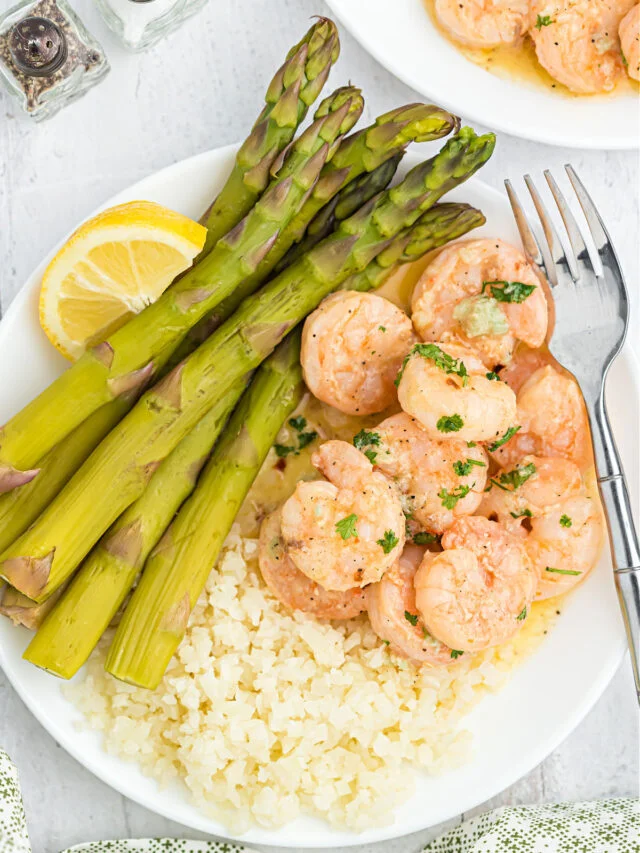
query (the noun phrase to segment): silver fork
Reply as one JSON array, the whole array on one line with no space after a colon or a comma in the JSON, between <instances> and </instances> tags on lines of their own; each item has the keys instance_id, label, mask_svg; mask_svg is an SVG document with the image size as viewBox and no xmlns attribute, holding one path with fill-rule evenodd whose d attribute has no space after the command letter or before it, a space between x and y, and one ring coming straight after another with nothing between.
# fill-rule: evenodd
<instances>
[{"instance_id":1,"label":"silver fork","mask_svg":"<svg viewBox=\"0 0 640 853\"><path fill-rule=\"evenodd\" d=\"M549 347L556 360L574 375L581 387L590 420L598 484L608 526L615 581L628 639L637 695L640 703L640 548L633 518L625 476L608 419L604 388L609 367L622 348L629 322L629 301L623 274L605 226L592 200L572 167L567 164L566 171L580 203L600 261L598 266L586 246L579 226L565 198L548 169L544 174L566 229L565 239L561 239L530 176L524 176L542 227L543 239L537 239L510 181L506 180L505 185L526 253L530 259L542 269L550 283L555 303L555 322Z\"/></svg>"}]
</instances>

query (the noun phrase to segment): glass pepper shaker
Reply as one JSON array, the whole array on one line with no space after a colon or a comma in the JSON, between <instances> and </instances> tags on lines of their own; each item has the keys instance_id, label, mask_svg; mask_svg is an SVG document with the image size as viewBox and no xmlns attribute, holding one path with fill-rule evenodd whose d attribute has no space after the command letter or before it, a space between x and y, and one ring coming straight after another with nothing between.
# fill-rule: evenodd
<instances>
[{"instance_id":1,"label":"glass pepper shaker","mask_svg":"<svg viewBox=\"0 0 640 853\"><path fill-rule=\"evenodd\" d=\"M113 30L128 49L138 51L146 49L177 28L189 17L197 12L206 4L207 0L95 0L108 26Z\"/></svg>"},{"instance_id":2,"label":"glass pepper shaker","mask_svg":"<svg viewBox=\"0 0 640 853\"><path fill-rule=\"evenodd\" d=\"M0 19L0 80L18 101L26 113L36 120L50 117L68 103L83 94L98 82L109 71L109 64L100 45L91 35L65 0L27 0L9 9Z\"/></svg>"}]
</instances>

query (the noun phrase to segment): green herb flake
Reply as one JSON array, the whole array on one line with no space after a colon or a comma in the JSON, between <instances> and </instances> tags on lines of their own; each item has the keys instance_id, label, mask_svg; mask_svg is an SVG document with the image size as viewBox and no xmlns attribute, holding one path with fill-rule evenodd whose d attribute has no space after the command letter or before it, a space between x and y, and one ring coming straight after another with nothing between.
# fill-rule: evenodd
<instances>
[{"instance_id":1,"label":"green herb flake","mask_svg":"<svg viewBox=\"0 0 640 853\"><path fill-rule=\"evenodd\" d=\"M386 331L386 327L382 325L381 324L378 328L381 332L385 333Z\"/></svg>"},{"instance_id":2,"label":"green herb flake","mask_svg":"<svg viewBox=\"0 0 640 853\"><path fill-rule=\"evenodd\" d=\"M482 467L487 467L484 462L468 458L464 461L457 461L453 463L454 472L460 477L469 476L473 466Z\"/></svg>"},{"instance_id":3,"label":"green herb flake","mask_svg":"<svg viewBox=\"0 0 640 853\"><path fill-rule=\"evenodd\" d=\"M372 464L375 464L377 456L377 451L373 450L371 446L379 446L381 442L381 438L378 433L362 429L353 437L353 444L358 450L362 451Z\"/></svg>"},{"instance_id":4,"label":"green herb flake","mask_svg":"<svg viewBox=\"0 0 640 853\"><path fill-rule=\"evenodd\" d=\"M535 28L539 30L554 23L553 19L548 15L542 15L538 14L536 19Z\"/></svg>"},{"instance_id":5,"label":"green herb flake","mask_svg":"<svg viewBox=\"0 0 640 853\"><path fill-rule=\"evenodd\" d=\"M412 539L413 543L419 545L425 545L437 542L439 541L439 536L435 534L423 531L415 534Z\"/></svg>"},{"instance_id":6,"label":"green herb flake","mask_svg":"<svg viewBox=\"0 0 640 853\"><path fill-rule=\"evenodd\" d=\"M317 438L318 438L318 434L315 430L313 431L302 432L298 434L299 451L305 448Z\"/></svg>"},{"instance_id":7,"label":"green herb flake","mask_svg":"<svg viewBox=\"0 0 640 853\"><path fill-rule=\"evenodd\" d=\"M552 567L546 567L544 571L551 573L555 573L563 575L574 576L578 576L582 574L582 571L572 570L568 570L560 569Z\"/></svg>"},{"instance_id":8,"label":"green herb flake","mask_svg":"<svg viewBox=\"0 0 640 853\"><path fill-rule=\"evenodd\" d=\"M500 377L496 372L492 371L485 373L486 378L491 381L501 381Z\"/></svg>"},{"instance_id":9,"label":"green herb flake","mask_svg":"<svg viewBox=\"0 0 640 853\"><path fill-rule=\"evenodd\" d=\"M515 619L518 621L523 621L526 619L527 615L527 607L525 606Z\"/></svg>"},{"instance_id":10,"label":"green herb flake","mask_svg":"<svg viewBox=\"0 0 640 853\"><path fill-rule=\"evenodd\" d=\"M405 358L395 381L395 385L398 386L401 380L408 362L413 355L418 355L434 362L435 366L442 370L447 374L455 374L462 378L464 386L468 381L468 373L464 364L460 359L454 358L443 351L437 344L431 343L419 343L414 345Z\"/></svg>"},{"instance_id":11,"label":"green herb flake","mask_svg":"<svg viewBox=\"0 0 640 853\"><path fill-rule=\"evenodd\" d=\"M477 446L477 442L473 441L467 441L466 443L468 448L472 448Z\"/></svg>"},{"instance_id":12,"label":"green herb flake","mask_svg":"<svg viewBox=\"0 0 640 853\"><path fill-rule=\"evenodd\" d=\"M511 471L501 473L498 480L492 478L491 483L506 491L515 491L522 485L532 476L536 473L536 467L532 462L524 466L518 466Z\"/></svg>"},{"instance_id":13,"label":"green herb flake","mask_svg":"<svg viewBox=\"0 0 640 853\"><path fill-rule=\"evenodd\" d=\"M533 516L531 510L526 508L518 513L511 512L510 515L515 519L519 518L524 517L532 518Z\"/></svg>"},{"instance_id":14,"label":"green herb flake","mask_svg":"<svg viewBox=\"0 0 640 853\"><path fill-rule=\"evenodd\" d=\"M358 535L356 528L357 515L353 513L337 522L335 526L336 530L344 541L352 537L357 537Z\"/></svg>"},{"instance_id":15,"label":"green herb flake","mask_svg":"<svg viewBox=\"0 0 640 853\"><path fill-rule=\"evenodd\" d=\"M471 486L462 485L455 488L451 493L446 488L442 488L438 493L438 497L441 498L443 507L449 510L453 510L459 500L465 497L469 493Z\"/></svg>"},{"instance_id":16,"label":"green herb flake","mask_svg":"<svg viewBox=\"0 0 640 853\"><path fill-rule=\"evenodd\" d=\"M274 447L277 457L284 458L293 453L294 455L296 452L296 447L279 444L275 444Z\"/></svg>"},{"instance_id":17,"label":"green herb flake","mask_svg":"<svg viewBox=\"0 0 640 853\"><path fill-rule=\"evenodd\" d=\"M416 614L412 614L408 611L405 610L404 614L405 618L411 625L415 627L416 626L418 621L418 617Z\"/></svg>"},{"instance_id":18,"label":"green herb flake","mask_svg":"<svg viewBox=\"0 0 640 853\"><path fill-rule=\"evenodd\" d=\"M454 414L450 416L443 416L439 418L436 424L438 430L444 433L457 432L464 426L464 422L459 414Z\"/></svg>"},{"instance_id":19,"label":"green herb flake","mask_svg":"<svg viewBox=\"0 0 640 853\"><path fill-rule=\"evenodd\" d=\"M464 654L464 652L460 650L458 650L452 649L451 651L451 655L450 655L452 659L456 659Z\"/></svg>"},{"instance_id":20,"label":"green herb flake","mask_svg":"<svg viewBox=\"0 0 640 853\"><path fill-rule=\"evenodd\" d=\"M377 544L381 546L385 554L389 554L398 543L399 539L391 529L385 531L384 536L382 539L377 540Z\"/></svg>"},{"instance_id":21,"label":"green herb flake","mask_svg":"<svg viewBox=\"0 0 640 853\"><path fill-rule=\"evenodd\" d=\"M559 521L560 525L564 528L568 528L572 527L572 520L568 515L564 514L560 517Z\"/></svg>"},{"instance_id":22,"label":"green herb flake","mask_svg":"<svg viewBox=\"0 0 640 853\"><path fill-rule=\"evenodd\" d=\"M482 292L488 288L492 296L496 301L506 303L521 303L532 294L537 285L530 285L520 282L503 281L499 280L497 281L487 281L483 283Z\"/></svg>"},{"instance_id":23,"label":"green herb flake","mask_svg":"<svg viewBox=\"0 0 640 853\"><path fill-rule=\"evenodd\" d=\"M289 419L288 423L292 428L298 432L302 431L307 427L307 423L306 419L302 416L298 416Z\"/></svg>"},{"instance_id":24,"label":"green herb flake","mask_svg":"<svg viewBox=\"0 0 640 853\"><path fill-rule=\"evenodd\" d=\"M514 427L509 427L508 429L502 437L490 445L488 446L488 450L492 453L507 443L521 428L521 426L516 426Z\"/></svg>"},{"instance_id":25,"label":"green herb flake","mask_svg":"<svg viewBox=\"0 0 640 853\"><path fill-rule=\"evenodd\" d=\"M390 641L383 639L382 641L385 645L389 646L390 645Z\"/></svg>"}]
</instances>

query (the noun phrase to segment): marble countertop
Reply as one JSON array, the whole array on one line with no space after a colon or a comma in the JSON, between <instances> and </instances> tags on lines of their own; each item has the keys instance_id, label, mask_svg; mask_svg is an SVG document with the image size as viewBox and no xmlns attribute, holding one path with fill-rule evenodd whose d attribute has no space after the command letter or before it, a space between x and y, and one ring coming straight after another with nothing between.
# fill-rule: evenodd
<instances>
[{"instance_id":1,"label":"marble countertop","mask_svg":"<svg viewBox=\"0 0 640 853\"><path fill-rule=\"evenodd\" d=\"M102 24L91 0L71 0L107 51L113 71L100 86L50 121L39 126L20 116L7 96L0 92L0 306L5 310L38 259L93 209L114 193L154 171L196 153L244 138L259 108L261 87L295 38L308 26L310 15L327 12L322 0L215 0L171 38L143 55L125 54ZM0 673L0 743L19 766L34 853L55 853L78 842L108 838L163 836L203 838L132 803L103 784L65 753L32 717ZM501 805L590 799L638 794L638 719L628 658L594 708L568 739L534 771L477 811ZM609 226L631 288L636 310L631 338L638 341L638 153L575 151L540 145L501 135L495 155L482 172L482 179L501 190L504 177L519 179L526 171L538 176L543 168L559 169L570 161L586 183ZM374 61L343 29L342 54L331 83L353 82L363 87L367 100L365 121L395 105L421 99ZM393 842L350 849L363 853L412 853L444 829L444 825Z\"/></svg>"}]
</instances>

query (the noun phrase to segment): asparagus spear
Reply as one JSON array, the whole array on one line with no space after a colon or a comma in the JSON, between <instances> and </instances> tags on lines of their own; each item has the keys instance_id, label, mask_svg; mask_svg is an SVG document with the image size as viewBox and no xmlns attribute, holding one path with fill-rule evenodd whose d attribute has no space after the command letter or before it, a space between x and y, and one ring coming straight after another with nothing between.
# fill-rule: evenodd
<instances>
[{"instance_id":1,"label":"asparagus spear","mask_svg":"<svg viewBox=\"0 0 640 853\"><path fill-rule=\"evenodd\" d=\"M122 604L149 554L171 522L178 509L194 488L199 473L248 381L248 376L246 382L238 383L222 397L156 470L143 493L117 520L89 555L71 581L63 596L53 608L22 656L35 665L63 678L71 678L84 663Z\"/></svg>"},{"instance_id":2,"label":"asparagus spear","mask_svg":"<svg viewBox=\"0 0 640 853\"><path fill-rule=\"evenodd\" d=\"M28 531L0 556L0 577L36 601L43 601L69 576L115 518L141 494L154 468L198 422L219 395L260 364L289 332L327 295L351 275L361 270L399 234L449 190L466 180L490 157L496 140L492 133L478 138L470 128L463 128L435 157L411 170L401 183L382 194L340 225L337 231L252 297L245 300L232 317L164 379L144 395L122 422L112 431Z\"/></svg>"},{"instance_id":3,"label":"asparagus spear","mask_svg":"<svg viewBox=\"0 0 640 853\"><path fill-rule=\"evenodd\" d=\"M300 364L300 330L290 336L263 365L240 402L210 460L203 471L196 490L186 502L146 563L141 579L118 627L105 664L107 670L119 679L150 688L157 686L186 629L190 613L201 592L239 509L283 423L302 398L303 386Z\"/></svg>"},{"instance_id":4,"label":"asparagus spear","mask_svg":"<svg viewBox=\"0 0 640 853\"><path fill-rule=\"evenodd\" d=\"M293 139L296 129L305 116L310 105L316 100L326 81L333 63L337 61L340 49L337 27L330 19L321 17L312 26L301 41L290 50L285 61L272 80L265 95L265 105L251 132L237 153L234 166L224 186L205 215L204 223L209 231L200 258L209 253L217 241L237 224L250 210L267 187L273 163L278 155Z\"/></svg>"},{"instance_id":5,"label":"asparagus spear","mask_svg":"<svg viewBox=\"0 0 640 853\"><path fill-rule=\"evenodd\" d=\"M0 614L9 617L15 625L24 627L33 631L37 630L64 590L64 586L59 588L59 590L42 604L38 604L10 586L5 586L0 605Z\"/></svg>"},{"instance_id":6,"label":"asparagus spear","mask_svg":"<svg viewBox=\"0 0 640 853\"><path fill-rule=\"evenodd\" d=\"M469 231L485 224L486 219L480 210L463 203L444 203L436 205L423 214L413 226L397 236L389 246L379 254L365 269L344 281L339 289L346 290L369 291L381 287L390 275L403 265L415 261L427 253L465 234Z\"/></svg>"},{"instance_id":7,"label":"asparagus spear","mask_svg":"<svg viewBox=\"0 0 640 853\"><path fill-rule=\"evenodd\" d=\"M362 104L359 91L351 89L352 97L345 98L345 89L334 94L335 111L326 101L322 115L292 145L277 176L247 216L215 246L206 258L175 282L158 300L128 322L105 341L90 350L0 430L0 493L30 480L36 473L17 470L32 465L99 407L125 392L139 390L156 368L153 359L178 344L190 327L208 313L254 270L271 247L280 229L286 225L307 197L335 143L356 121Z\"/></svg>"}]
</instances>

